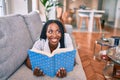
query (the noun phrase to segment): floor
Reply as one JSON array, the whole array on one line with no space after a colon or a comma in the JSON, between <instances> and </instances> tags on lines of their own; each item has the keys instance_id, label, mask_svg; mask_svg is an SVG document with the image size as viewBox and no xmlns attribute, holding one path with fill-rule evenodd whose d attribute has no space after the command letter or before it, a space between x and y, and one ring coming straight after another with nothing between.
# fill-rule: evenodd
<instances>
[{"instance_id":1,"label":"floor","mask_svg":"<svg viewBox=\"0 0 120 80\"><path fill-rule=\"evenodd\" d=\"M104 28L105 32L99 33L101 32L95 32L89 33L91 32L83 32L77 31L77 32L73 30L73 36L77 45L77 47L79 54L81 58L82 64L86 74L87 78L87 80L105 80L103 73L103 70L106 63L104 61L94 60L93 58L94 50L94 46L95 40L100 39L102 34L104 33L105 37L108 37L106 38L113 36L120 36L120 29L114 29L110 27L106 26ZM99 52L100 48L99 44L98 46L97 44L96 52ZM104 49L106 49L105 47Z\"/></svg>"}]
</instances>

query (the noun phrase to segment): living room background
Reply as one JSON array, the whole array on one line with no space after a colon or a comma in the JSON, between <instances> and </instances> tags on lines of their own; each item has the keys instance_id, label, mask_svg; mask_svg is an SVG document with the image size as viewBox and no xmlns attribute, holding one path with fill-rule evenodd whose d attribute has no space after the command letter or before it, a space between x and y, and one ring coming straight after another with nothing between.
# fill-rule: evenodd
<instances>
[{"instance_id":1,"label":"living room background","mask_svg":"<svg viewBox=\"0 0 120 80\"><path fill-rule=\"evenodd\" d=\"M96 1L92 0L57 0L61 2L62 2L64 6L63 5L64 10L72 9L77 8L80 6L80 3L84 3L85 4L89 7L93 8L94 9L101 9L105 10L107 15L108 15L108 25L110 21L110 24L113 23L112 26L116 27L120 26L119 22L120 20L119 21L120 15L119 16L120 12L120 0L94 0ZM44 14L45 10L44 12L44 8L38 1L40 0L0 0L0 16L3 15L13 14L17 13L21 14L25 14L32 11L37 9L38 10L40 11L40 16L42 17L43 21L45 20L44 16L45 16ZM109 5L112 5L112 7L109 7ZM103 4L98 4L101 3Z\"/></svg>"}]
</instances>

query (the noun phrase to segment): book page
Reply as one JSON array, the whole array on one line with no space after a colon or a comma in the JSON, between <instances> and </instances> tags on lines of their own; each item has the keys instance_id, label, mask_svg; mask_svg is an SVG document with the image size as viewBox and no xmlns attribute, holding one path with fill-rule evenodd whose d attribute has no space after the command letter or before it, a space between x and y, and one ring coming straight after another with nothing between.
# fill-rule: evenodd
<instances>
[{"instance_id":1,"label":"book page","mask_svg":"<svg viewBox=\"0 0 120 80\"><path fill-rule=\"evenodd\" d=\"M60 48L55 50L51 53L54 55L56 54L60 54L62 52L72 51L74 49L68 48Z\"/></svg>"},{"instance_id":2,"label":"book page","mask_svg":"<svg viewBox=\"0 0 120 80\"><path fill-rule=\"evenodd\" d=\"M49 57L51 57L55 55L56 54L60 54L62 52L70 51L74 49L68 48L60 48L55 50L51 53L43 51L33 48L32 50L31 48L31 51L45 55Z\"/></svg>"},{"instance_id":3,"label":"book page","mask_svg":"<svg viewBox=\"0 0 120 80\"><path fill-rule=\"evenodd\" d=\"M49 57L52 57L54 55L48 52L42 51L34 48L32 49L31 50L31 51L36 52L36 53L45 55Z\"/></svg>"}]
</instances>

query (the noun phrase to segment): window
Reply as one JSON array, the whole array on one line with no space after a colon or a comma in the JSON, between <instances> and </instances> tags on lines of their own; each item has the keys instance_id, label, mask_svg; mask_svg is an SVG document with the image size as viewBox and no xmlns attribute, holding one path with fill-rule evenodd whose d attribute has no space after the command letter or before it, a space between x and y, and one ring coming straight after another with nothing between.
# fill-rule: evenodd
<instances>
[{"instance_id":1,"label":"window","mask_svg":"<svg viewBox=\"0 0 120 80\"><path fill-rule=\"evenodd\" d=\"M0 0L0 15L2 15L2 0Z\"/></svg>"},{"instance_id":2,"label":"window","mask_svg":"<svg viewBox=\"0 0 120 80\"><path fill-rule=\"evenodd\" d=\"M5 0L0 0L0 16L3 16L5 13Z\"/></svg>"}]
</instances>

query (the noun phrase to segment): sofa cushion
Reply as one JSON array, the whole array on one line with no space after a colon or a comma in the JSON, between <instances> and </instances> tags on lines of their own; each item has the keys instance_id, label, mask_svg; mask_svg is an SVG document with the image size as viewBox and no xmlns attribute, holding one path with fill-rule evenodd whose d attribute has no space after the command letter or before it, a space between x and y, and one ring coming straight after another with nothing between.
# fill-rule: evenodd
<instances>
[{"instance_id":1,"label":"sofa cushion","mask_svg":"<svg viewBox=\"0 0 120 80\"><path fill-rule=\"evenodd\" d=\"M26 67L27 66L23 64L9 79L10 80L87 80L86 77L85 73L82 66L81 60L77 51L76 58L76 64L73 70L73 71L67 73L67 77L63 78L54 77L52 78L48 76L44 75L46 76L41 77L37 77L33 75L33 71ZM74 41L73 42L74 44Z\"/></svg>"},{"instance_id":2,"label":"sofa cushion","mask_svg":"<svg viewBox=\"0 0 120 80\"><path fill-rule=\"evenodd\" d=\"M35 42L38 37L39 39L43 25L39 14L37 11L33 11L33 12L28 13L30 14L24 15L24 18L27 25L31 35L33 42Z\"/></svg>"},{"instance_id":3,"label":"sofa cushion","mask_svg":"<svg viewBox=\"0 0 120 80\"><path fill-rule=\"evenodd\" d=\"M27 56L27 50L32 47L33 43L30 36L25 23L23 17L22 17L18 15L9 15L11 16L1 17L0 18L0 80L6 80L12 73L16 71L16 68L17 70L19 66L20 68L20 66L25 60Z\"/></svg>"},{"instance_id":4,"label":"sofa cushion","mask_svg":"<svg viewBox=\"0 0 120 80\"><path fill-rule=\"evenodd\" d=\"M15 74L14 74L8 79L11 80L86 80L86 76L83 70L83 67L82 66L81 61L78 54L77 53L76 59L77 63L74 68L73 71L67 73L67 77L63 78L54 77L52 78L48 76L46 76L46 75L42 77L38 77L34 76L32 70L30 70L30 69L25 66L27 65L22 65L19 70L16 71Z\"/></svg>"}]
</instances>

